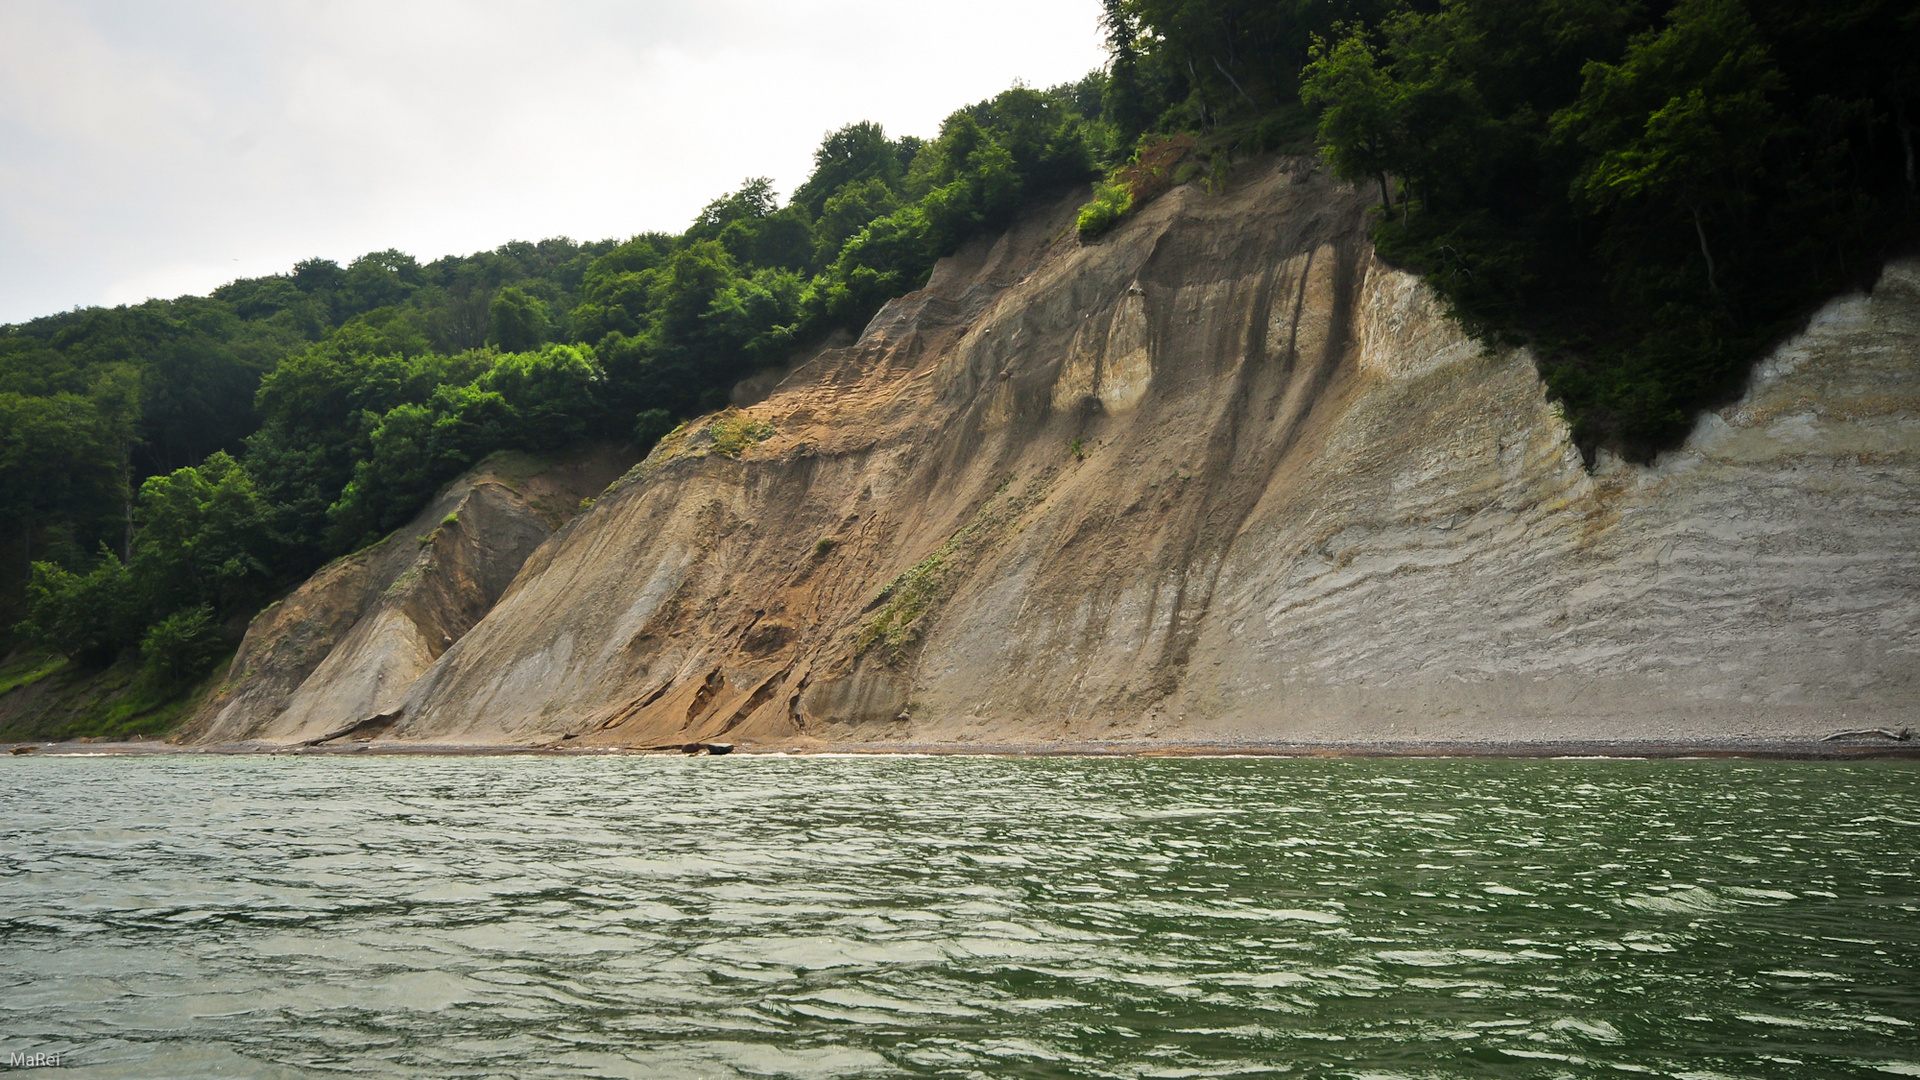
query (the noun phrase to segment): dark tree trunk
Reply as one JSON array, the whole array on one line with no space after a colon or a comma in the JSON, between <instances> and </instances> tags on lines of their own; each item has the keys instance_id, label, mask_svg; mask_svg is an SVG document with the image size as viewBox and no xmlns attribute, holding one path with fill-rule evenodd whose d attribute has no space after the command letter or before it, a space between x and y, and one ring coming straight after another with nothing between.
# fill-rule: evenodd
<instances>
[{"instance_id":1,"label":"dark tree trunk","mask_svg":"<svg viewBox=\"0 0 1920 1080\"><path fill-rule=\"evenodd\" d=\"M1216 57L1210 57L1214 65L1248 104L1256 109L1258 108L1257 103L1253 100Z\"/></svg>"}]
</instances>

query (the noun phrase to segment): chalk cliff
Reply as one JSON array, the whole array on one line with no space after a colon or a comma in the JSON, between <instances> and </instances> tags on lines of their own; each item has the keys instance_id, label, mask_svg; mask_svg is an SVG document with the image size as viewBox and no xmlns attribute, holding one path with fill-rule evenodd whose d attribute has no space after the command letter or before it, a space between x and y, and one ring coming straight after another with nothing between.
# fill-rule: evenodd
<instances>
[{"instance_id":1,"label":"chalk cliff","mask_svg":"<svg viewBox=\"0 0 1920 1080\"><path fill-rule=\"evenodd\" d=\"M379 630L389 616L365 607L293 693L243 669L191 732L199 740L302 741L377 715L381 742L657 746L716 739L751 745L1301 741L1790 738L1915 718L1920 669L1920 263L1890 265L1873 294L1837 299L1762 365L1744 399L1704 418L1685 446L1648 468L1606 459L1587 471L1524 351L1489 351L1466 339L1416 280L1377 261L1365 238L1367 199L1298 159L1249 168L1222 193L1176 189L1093 245L1073 237L1070 200L943 260L927 288L887 305L856 341L818 350L770 386L744 387L739 408L689 424L530 554L497 601L442 626L446 643Z\"/></svg>"}]
</instances>

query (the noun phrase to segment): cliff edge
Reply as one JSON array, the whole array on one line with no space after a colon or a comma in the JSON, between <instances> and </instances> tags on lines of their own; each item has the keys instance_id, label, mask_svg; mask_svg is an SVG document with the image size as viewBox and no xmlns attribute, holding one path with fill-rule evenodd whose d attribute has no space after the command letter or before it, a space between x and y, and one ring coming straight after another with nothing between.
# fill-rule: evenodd
<instances>
[{"instance_id":1,"label":"cliff edge","mask_svg":"<svg viewBox=\"0 0 1920 1080\"><path fill-rule=\"evenodd\" d=\"M1416 279L1379 263L1366 240L1366 199L1299 158L1251 167L1219 194L1178 188L1093 245L1076 240L1068 200L942 262L927 288L888 304L853 344L818 350L760 398L686 426L533 552L471 628L420 647L401 694L365 691L377 648L306 675L299 691L331 702L324 719L245 724L208 717L193 739L295 741L369 713L381 743L656 747L708 740L775 746L1164 741L1181 743L1809 738L1837 728L1912 722L1920 689L1920 263L1890 265L1872 294L1837 299L1760 367L1745 398L1703 419L1684 447L1646 468L1604 458L1588 472L1524 350L1490 351L1465 338Z\"/></svg>"}]
</instances>

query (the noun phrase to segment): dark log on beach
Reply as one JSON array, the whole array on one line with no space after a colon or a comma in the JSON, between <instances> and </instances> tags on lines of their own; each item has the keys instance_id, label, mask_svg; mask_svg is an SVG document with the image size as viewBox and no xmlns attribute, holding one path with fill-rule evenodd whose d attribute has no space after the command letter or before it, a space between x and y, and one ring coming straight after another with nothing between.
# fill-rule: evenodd
<instances>
[{"instance_id":1,"label":"dark log on beach","mask_svg":"<svg viewBox=\"0 0 1920 1080\"><path fill-rule=\"evenodd\" d=\"M1884 728L1856 729L1841 731L1823 737L1821 741L1832 741L1861 738L1877 738L1904 742L1912 739L1912 729L1903 727L1897 731Z\"/></svg>"},{"instance_id":2,"label":"dark log on beach","mask_svg":"<svg viewBox=\"0 0 1920 1080\"><path fill-rule=\"evenodd\" d=\"M722 755L732 752L733 748L732 744L691 742L686 744L682 747L682 752L689 755L705 754L714 755Z\"/></svg>"},{"instance_id":3,"label":"dark log on beach","mask_svg":"<svg viewBox=\"0 0 1920 1080\"><path fill-rule=\"evenodd\" d=\"M321 736L297 744L304 747L313 747L342 738L355 737L360 741L370 741L392 728L404 714L404 706L388 712L376 714Z\"/></svg>"}]
</instances>

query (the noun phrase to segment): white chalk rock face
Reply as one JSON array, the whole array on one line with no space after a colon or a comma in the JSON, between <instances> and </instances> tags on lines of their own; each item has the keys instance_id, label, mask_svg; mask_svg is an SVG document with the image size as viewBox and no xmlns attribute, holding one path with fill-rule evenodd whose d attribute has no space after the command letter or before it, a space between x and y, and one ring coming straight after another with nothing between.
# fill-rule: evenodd
<instances>
[{"instance_id":1,"label":"white chalk rock face","mask_svg":"<svg viewBox=\"0 0 1920 1080\"><path fill-rule=\"evenodd\" d=\"M379 709L395 700L363 654L406 669L390 740L522 745L571 735L579 746L914 744L1025 745L1103 740L1238 741L1781 739L1914 720L1920 653L1920 268L1891 265L1872 294L1838 299L1759 367L1750 391L1649 468L1604 458L1589 472L1524 352L1487 350L1464 336L1420 282L1377 261L1366 239L1366 198L1299 159L1254 168L1219 195L1181 188L1155 201L1094 245L1073 238L1071 198L943 261L927 288L885 307L857 341L802 356L776 386L761 378L736 412L697 420L525 560L511 586L451 648L394 643L352 650L313 689ZM770 436L741 448L712 434L750 420ZM384 622L367 623L368 643L393 636Z\"/></svg>"},{"instance_id":2,"label":"white chalk rock face","mask_svg":"<svg viewBox=\"0 0 1920 1080\"><path fill-rule=\"evenodd\" d=\"M1873 295L1836 300L1762 366L1741 402L1705 417L1683 447L1646 469L1607 458L1588 476L1524 354L1484 355L1451 339L1407 277L1375 268L1363 292L1358 390L1327 443L1245 528L1222 575L1215 615L1198 643L1219 674L1184 685L1177 706L1213 733L1308 738L1689 738L1815 735L1868 722L1910 722L1920 697L1920 550L1920 282L1911 263L1888 267Z\"/></svg>"}]
</instances>

